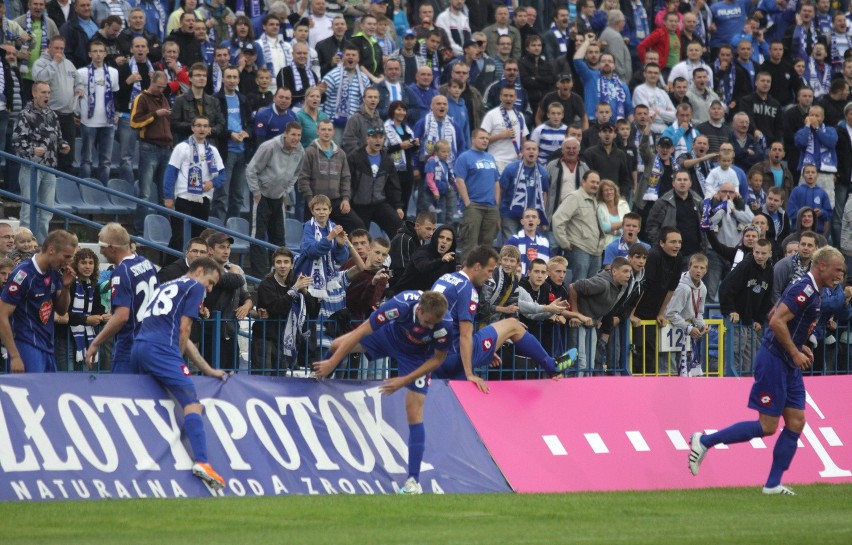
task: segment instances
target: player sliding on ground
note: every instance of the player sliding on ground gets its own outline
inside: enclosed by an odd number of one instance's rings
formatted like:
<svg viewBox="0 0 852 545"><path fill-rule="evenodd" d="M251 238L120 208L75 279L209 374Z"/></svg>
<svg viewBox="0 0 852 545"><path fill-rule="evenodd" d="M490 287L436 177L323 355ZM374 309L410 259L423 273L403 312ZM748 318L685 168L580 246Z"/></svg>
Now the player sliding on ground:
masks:
<svg viewBox="0 0 852 545"><path fill-rule="evenodd" d="M433 290L444 294L448 302L449 314L452 320L450 353L445 361L435 373L435 378L466 379L475 383L482 392L487 393L489 389L485 381L473 373L475 368L486 368L490 365L501 363L495 351L508 340L512 340L517 354L531 358L551 377L558 376L571 367L577 352L574 348L556 359L549 355L535 337L527 332L525 326L515 318L501 320L473 333L473 323L479 300L477 289L489 278L497 265L498 255L493 248L481 245L472 249L467 255L461 271L443 276L432 286ZM552 303L564 309L568 304L558 299Z"/></svg>
<svg viewBox="0 0 852 545"><path fill-rule="evenodd" d="M445 360L449 346L452 323L447 313L447 301L444 296L433 291L404 291L372 312L369 318L351 332L333 340L328 358L312 364L317 377L325 378L332 374L342 360L351 352L364 352L371 361L385 357L393 357L398 364L398 376L387 380L380 388L381 394L388 395L406 386L406 410L409 427L408 451L409 476L399 494L422 494L419 476L425 445L425 430L423 422L423 410L431 373Z"/></svg>
<svg viewBox="0 0 852 545"><path fill-rule="evenodd" d="M812 258L810 272L788 286L777 305L770 313L770 321L755 360L754 381L747 406L759 412L759 421L743 421L711 434L694 433L691 437L691 450L689 456L689 469L696 476L709 448L715 445L746 442L752 439L776 434L780 415L784 417L785 425L775 445L769 476L763 489L764 494L795 495L791 489L781 484L782 473L789 467L797 448L798 440L805 424L804 412L806 396L802 373L813 364L814 355L807 341L819 317L822 288L835 288L846 276L844 257L837 249L827 246L817 251Z"/></svg>

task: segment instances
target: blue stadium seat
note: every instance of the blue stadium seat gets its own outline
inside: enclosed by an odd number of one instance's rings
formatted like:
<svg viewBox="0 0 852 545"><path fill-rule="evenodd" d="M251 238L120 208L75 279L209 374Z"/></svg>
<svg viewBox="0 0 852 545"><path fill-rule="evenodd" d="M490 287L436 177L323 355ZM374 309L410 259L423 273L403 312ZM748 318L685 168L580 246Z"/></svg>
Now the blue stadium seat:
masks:
<svg viewBox="0 0 852 545"><path fill-rule="evenodd" d="M118 204L114 204L110 199L107 193L98 189L81 184L79 187L84 203L95 206L99 209L99 213L113 215L115 216L116 221L118 221L118 216L124 214L129 214L135 210L135 206L123 206ZM87 178L86 180L102 186L99 180L91 178Z"/></svg>
<svg viewBox="0 0 852 545"><path fill-rule="evenodd" d="M224 222L220 219L218 217L212 216L208 218L208 222L217 226L224 227Z"/></svg>
<svg viewBox="0 0 852 545"><path fill-rule="evenodd" d="M55 196L56 202L61 204L57 208L79 214L98 214L100 211L100 207L88 203L84 201L81 195L79 185L74 181L64 178L58 178L56 182L56 191Z"/></svg>
<svg viewBox="0 0 852 545"><path fill-rule="evenodd" d="M163 245L168 245L172 235L171 225L168 218L154 214L150 214L145 217L143 234L144 238Z"/></svg>
<svg viewBox="0 0 852 545"><path fill-rule="evenodd" d="M285 243L288 248L295 253L299 253L304 228L304 224L296 219L288 218L285 221Z"/></svg>
<svg viewBox="0 0 852 545"><path fill-rule="evenodd" d="M108 180L107 185L109 188L127 195L136 197L137 193L134 186L125 180L120 178L113 178ZM113 204L131 207L135 210L136 204L129 200L119 197L110 195L110 199Z"/></svg>
<svg viewBox="0 0 852 545"><path fill-rule="evenodd" d="M250 225L248 221L242 218L232 217L227 220L225 227L244 235L250 235ZM247 241L239 239L235 239L235 241L231 246L231 253L244 254L248 252L249 244Z"/></svg>
<svg viewBox="0 0 852 545"><path fill-rule="evenodd" d="M384 238L388 238L387 234L374 222L370 222L369 231L372 238L375 239L380 237Z"/></svg>

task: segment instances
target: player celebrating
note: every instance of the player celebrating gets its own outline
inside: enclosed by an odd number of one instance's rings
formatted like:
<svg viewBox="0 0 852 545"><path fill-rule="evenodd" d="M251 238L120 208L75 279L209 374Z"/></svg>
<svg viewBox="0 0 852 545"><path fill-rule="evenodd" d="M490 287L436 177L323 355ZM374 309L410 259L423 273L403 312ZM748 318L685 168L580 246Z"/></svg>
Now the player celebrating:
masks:
<svg viewBox="0 0 852 545"><path fill-rule="evenodd" d="M399 368L398 376L387 380L379 389L382 394L389 395L404 386L409 389L406 396L406 409L409 426L409 466L408 479L398 493L405 494L422 494L422 488L418 481L421 463L425 446L425 429L423 423L423 410L429 383L429 373L433 371L443 362L450 344L449 339L452 323L447 315L447 300L442 294L434 292L404 291L372 312L369 318L353 331L334 340L331 346L331 353L328 359L314 363L315 374L320 378L328 377L339 364L342 359L352 351L365 352L370 360L386 357L395 357Z"/></svg>
<svg viewBox="0 0 852 545"><path fill-rule="evenodd" d="M802 372L812 365L814 358L808 339L819 317L821 300L820 292L825 287L832 288L844 280L846 273L843 255L835 248L826 245L813 255L810 272L789 286L770 315L770 322L755 360L754 381L747 406L758 411L759 421L743 421L712 434L694 433L691 437L689 468L693 475L697 475L701 464L709 448L715 445L745 442L755 438L772 435L776 432L780 415L784 417L785 425L774 447L772 464L767 481L762 491L766 494L795 495L791 489L781 484L782 474L789 466L796 451L799 437L805 425L804 411L806 396Z"/></svg>
<svg viewBox="0 0 852 545"><path fill-rule="evenodd" d="M184 430L192 448L195 459L191 472L215 490L225 487L224 479L208 464L206 438L201 417L202 407L182 356L188 350L190 329L194 320L198 318L199 309L206 295L218 281L221 275L219 266L212 258L202 257L193 261L185 276L160 285L152 294L142 316L142 324L131 349L131 365L143 372L151 375L176 398L184 410ZM226 379L228 374L221 370L213 369L202 359L193 359L205 375Z"/></svg>
<svg viewBox="0 0 852 545"><path fill-rule="evenodd" d="M531 358L551 376L559 375L572 365L571 355L577 352L566 353L557 360L548 355L537 339L526 331L525 327L517 319L509 318L493 323L473 334L473 323L479 301L477 289L490 277L497 264L498 255L494 249L481 244L468 253L461 271L444 275L434 283L432 290L444 294L448 302L448 311L452 321L452 349L446 360L435 373L435 378L466 379L475 383L482 392L487 393L489 389L485 381L473 373L474 367L486 367L494 362L500 364L496 351L507 340L512 339L518 354ZM558 300L553 303L563 308L567 307L564 301Z"/></svg>
<svg viewBox="0 0 852 545"><path fill-rule="evenodd" d="M112 373L141 374L140 369L132 364L131 351L134 336L138 331L141 324L141 318L152 294L158 284L156 270L148 260L131 252L129 235L124 227L117 223L109 223L102 228L98 237L98 243L104 256L115 268L111 276L111 298L112 316L100 332L91 343L86 353L86 363L90 370L100 347L105 341L115 336Z"/></svg>
<svg viewBox="0 0 852 545"><path fill-rule="evenodd" d="M67 313L71 300L70 288L76 279L70 264L77 246L77 236L63 230L55 230L47 235L38 254L22 262L10 273L10 277L3 290L0 305L0 340L7 350L9 369L12 373L32 373L57 372L54 352L54 312L61 315Z"/></svg>

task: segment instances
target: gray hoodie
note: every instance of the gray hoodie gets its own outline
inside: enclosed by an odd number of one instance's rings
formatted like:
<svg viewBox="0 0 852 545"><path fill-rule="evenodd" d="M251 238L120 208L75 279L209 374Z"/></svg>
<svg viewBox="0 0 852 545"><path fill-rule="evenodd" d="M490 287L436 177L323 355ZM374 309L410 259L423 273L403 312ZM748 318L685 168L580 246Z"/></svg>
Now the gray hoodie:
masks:
<svg viewBox="0 0 852 545"><path fill-rule="evenodd" d="M35 61L32 71L34 81L45 81L49 83L51 91L48 105L54 112L64 114L79 113L80 109L78 100L75 94L78 90L83 93L83 84L73 63L66 58L59 64L55 63L48 51L43 51L41 57Z"/></svg>
<svg viewBox="0 0 852 545"><path fill-rule="evenodd" d="M673 327L680 329L686 329L689 324L704 330L705 324L703 315L707 294L707 288L702 281L697 288L691 279L688 271L682 274L679 282L666 309L665 317Z"/></svg>
<svg viewBox="0 0 852 545"><path fill-rule="evenodd" d="M277 136L261 144L246 168L246 179L252 195L258 194L270 199L278 199L289 193L301 171L305 155L305 151L299 143L294 150L287 150L283 143L283 136Z"/></svg>
<svg viewBox="0 0 852 545"><path fill-rule="evenodd" d="M297 184L297 191L308 201L315 195L322 194L327 196L333 201L338 199L351 200L350 170L347 159L343 151L332 140L331 144L332 148L330 157L319 148L318 140L314 140L305 150L305 155Z"/></svg>
<svg viewBox="0 0 852 545"><path fill-rule="evenodd" d="M576 281L571 284L577 295L577 301L578 311L598 323L610 312L621 296L625 287L618 284L614 281L611 270L601 270L593 277Z"/></svg>

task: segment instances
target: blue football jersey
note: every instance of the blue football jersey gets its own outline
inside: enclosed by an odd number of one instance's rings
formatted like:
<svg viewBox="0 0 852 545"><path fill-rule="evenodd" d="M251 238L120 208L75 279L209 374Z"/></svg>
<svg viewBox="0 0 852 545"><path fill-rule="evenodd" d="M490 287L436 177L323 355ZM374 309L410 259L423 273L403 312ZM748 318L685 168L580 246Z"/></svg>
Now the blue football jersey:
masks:
<svg viewBox="0 0 852 545"><path fill-rule="evenodd" d="M206 294L205 288L198 282L190 278L183 276L172 281L159 285L152 295L149 303L145 310L140 328L135 340L167 345L179 350L179 334L181 318L185 316L195 319L199 317L199 310Z"/></svg>
<svg viewBox="0 0 852 545"><path fill-rule="evenodd" d="M389 342L388 348L394 351L389 356L429 356L436 350L448 351L450 344L450 335L453 325L449 314L445 315L443 320L432 329L426 328L417 322L415 311L419 303L422 292L412 290L402 292L373 311L369 318L372 329L376 332L381 331Z"/></svg>
<svg viewBox="0 0 852 545"><path fill-rule="evenodd" d="M33 260L29 259L21 263L12 271L0 297L5 302L16 307L11 317L12 332L16 342L24 342L45 352L53 352L54 342L54 302L62 288L62 276L60 272L52 270L44 272L40 271Z"/></svg>
<svg viewBox="0 0 852 545"><path fill-rule="evenodd" d="M459 352L459 323L463 321L473 322L477 311L479 300L478 291L464 272L459 271L454 273L444 275L433 284L432 290L443 294L448 302L448 313L452 321L451 339L453 352Z"/></svg>
<svg viewBox="0 0 852 545"><path fill-rule="evenodd" d="M141 256L134 255L126 258L114 268L111 278L111 300L112 308L121 307L127 307L130 312L130 317L117 335L117 339L132 342L133 337L138 331L148 304L158 285L158 280L155 268L148 260Z"/></svg>
<svg viewBox="0 0 852 545"><path fill-rule="evenodd" d="M811 273L809 273L798 280L789 285L784 292L779 302L785 304L795 316L787 324L788 330L795 345L799 347L807 343L810 336L819 319L821 300L820 292ZM777 341L774 333L771 328L766 328L762 343L769 348L775 354L783 358L788 364L792 365L792 361L788 353Z"/></svg>

